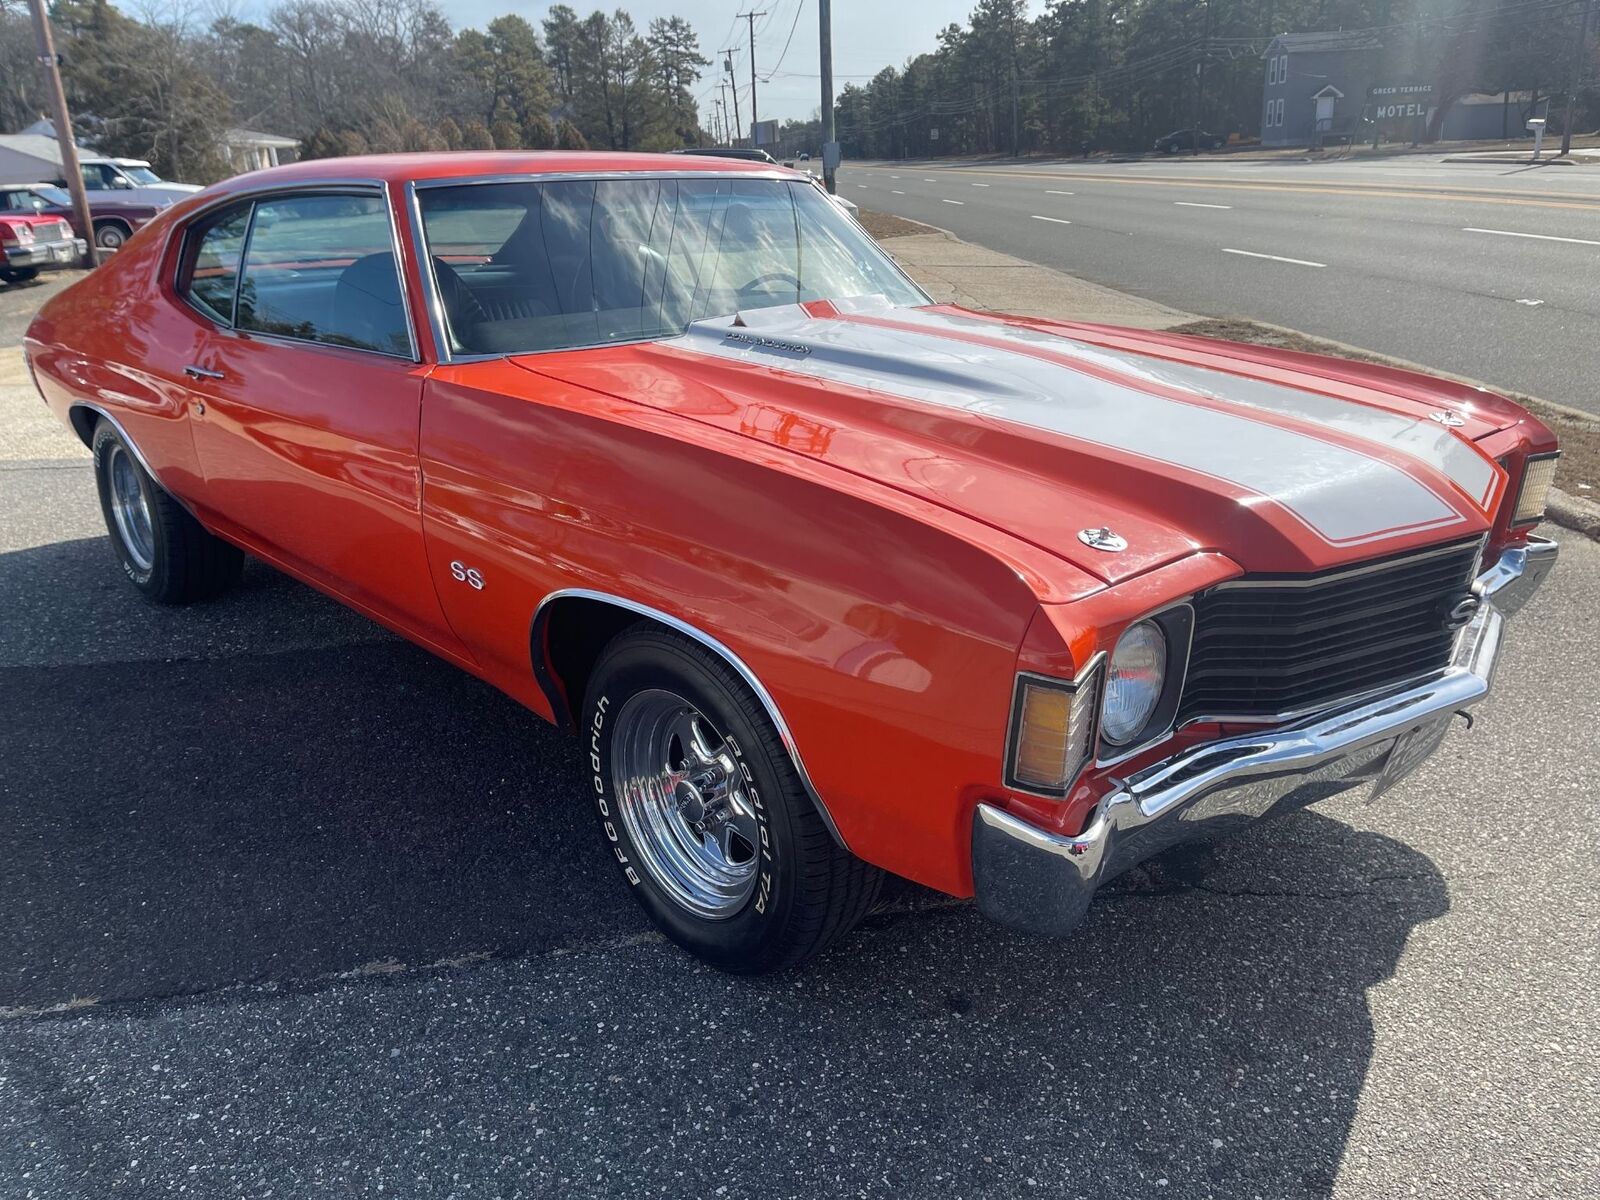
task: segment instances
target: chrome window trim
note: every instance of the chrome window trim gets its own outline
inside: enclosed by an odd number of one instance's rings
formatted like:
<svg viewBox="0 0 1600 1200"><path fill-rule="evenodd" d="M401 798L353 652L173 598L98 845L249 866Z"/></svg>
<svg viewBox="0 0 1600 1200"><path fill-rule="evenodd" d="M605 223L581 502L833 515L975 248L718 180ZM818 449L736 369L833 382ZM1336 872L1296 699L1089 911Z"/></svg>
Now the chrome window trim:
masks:
<svg viewBox="0 0 1600 1200"><path fill-rule="evenodd" d="M215 198L186 215L173 231L180 250L173 263L172 286L176 297L210 326L244 337L259 338L296 345L310 345L420 364L422 359L411 302L390 183L382 180L372 179L263 184ZM257 206L278 196L375 194L382 200L410 352L400 353L240 328L237 324L238 301L254 231ZM189 302L182 285L187 238L195 225L209 215L234 204L249 204L250 210L235 286L234 320L224 324Z"/></svg>
<svg viewBox="0 0 1600 1200"><path fill-rule="evenodd" d="M1093 762L1096 767L1107 767L1121 763L1171 738L1177 730L1177 717L1187 676L1194 635L1198 618L1190 596L1169 604L1129 623L1127 630L1145 621L1151 621L1179 609L1189 609L1188 634L1183 650L1181 667L1175 678L1169 678L1166 685L1177 698L1167 725L1141 741L1134 742L1124 747L1117 747L1097 737L1097 752ZM1108 756L1099 756L1098 748L1102 745L1111 746L1113 752ZM1169 664L1172 662L1169 645Z"/></svg>
<svg viewBox="0 0 1600 1200"><path fill-rule="evenodd" d="M1024 794L1056 800L1065 798L1086 769L1095 764L1095 755L1100 739L1100 711L1104 698L1104 685L1094 708L1086 755L1061 789L1045 789L1023 783L1016 779L1013 770L1021 717L1021 697L1023 683L1030 682L1067 692L1075 696L1092 682L1097 672L1101 672L1108 660L1108 654L1103 650L1095 652L1070 680L1031 671L1017 671L1014 677L1010 709L1008 713L1001 771L1001 783L1006 789Z"/></svg>
<svg viewBox="0 0 1600 1200"><path fill-rule="evenodd" d="M602 602L647 617L700 644L725 661L753 691L765 710L781 740L803 786L833 838L841 848L849 849L824 801L813 784L804 764L795 738L774 698L749 666L724 643L702 630L667 612L615 594L586 588L566 588L549 592L536 607L530 627L530 649L537 681L559 716L559 696L550 689L553 679L543 659L541 648L544 617L550 604L558 599L573 598Z"/></svg>
<svg viewBox="0 0 1600 1200"><path fill-rule="evenodd" d="M408 186L415 190L430 190L434 188L491 184L561 181L619 181L641 179L769 179L794 182L804 182L811 178L808 174L779 167L765 167L748 170L724 169L720 170L662 169L596 171L545 171L511 172L464 176L435 176L410 180Z"/></svg>
<svg viewBox="0 0 1600 1200"><path fill-rule="evenodd" d="M427 309L428 321L435 345L436 362L453 365L658 342L680 335L660 333L547 348L499 352L455 353L451 347L442 301L435 284L421 207L420 192L439 188L535 182L583 181L602 182L659 179L686 180L701 179L724 180L754 179L807 184L833 202L815 176L782 167L752 170L660 170L597 172L571 172L553 171L407 180L404 186L412 246ZM938 303L872 238L887 264L930 306ZM862 228L847 210L838 209L841 216Z"/></svg>

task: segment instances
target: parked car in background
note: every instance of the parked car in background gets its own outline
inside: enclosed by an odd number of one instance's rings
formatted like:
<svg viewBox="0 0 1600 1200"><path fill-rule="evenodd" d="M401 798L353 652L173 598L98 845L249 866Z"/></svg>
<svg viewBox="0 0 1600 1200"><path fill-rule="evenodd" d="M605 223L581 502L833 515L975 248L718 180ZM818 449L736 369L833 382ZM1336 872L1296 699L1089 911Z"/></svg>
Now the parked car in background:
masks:
<svg viewBox="0 0 1600 1200"><path fill-rule="evenodd" d="M324 590L578 734L586 803L623 884L667 937L722 968L748 973L803 962L870 911L885 871L964 897L997 920L1042 933L1072 931L1103 883L1157 851L1343 792L1382 793L1436 751L1455 716L1487 697L1510 617L1553 567L1559 546L1534 536L1555 471L1556 438L1528 411L1489 391L1388 367L1164 333L978 312L935 303L807 175L723 158L624 154L459 153L308 161L227 181L164 213L107 265L47 302L26 333L25 353L45 401L88 447L118 566L145 598L170 604L215 595L237 581L245 551ZM530 823L565 796L526 795ZM1449 743L1466 771L1470 741Z"/></svg>
<svg viewBox="0 0 1600 1200"><path fill-rule="evenodd" d="M112 192L130 201L165 207L188 195L201 190L199 185L178 183L162 179L147 160L86 155L80 157L80 167L86 189L91 192ZM59 177L52 181L58 186L66 187L66 178Z"/></svg>
<svg viewBox="0 0 1600 1200"><path fill-rule="evenodd" d="M74 236L70 223L58 215L30 211L0 212L0 251L4 252L0 264L0 282L11 284L33 279L42 271L78 266L87 250L84 240Z"/></svg>
<svg viewBox="0 0 1600 1200"><path fill-rule="evenodd" d="M1170 133L1156 140L1153 146L1156 152L1170 154L1200 150L1210 150L1219 148L1226 143L1226 138L1198 129L1185 129Z"/></svg>
<svg viewBox="0 0 1600 1200"><path fill-rule="evenodd" d="M162 206L106 197L106 193L90 192L89 197L94 240L102 248L116 251L139 228L161 211ZM70 195L65 189L52 184L0 184L0 213L31 212L64 218L70 223L76 236L87 237L86 231L78 229Z"/></svg>

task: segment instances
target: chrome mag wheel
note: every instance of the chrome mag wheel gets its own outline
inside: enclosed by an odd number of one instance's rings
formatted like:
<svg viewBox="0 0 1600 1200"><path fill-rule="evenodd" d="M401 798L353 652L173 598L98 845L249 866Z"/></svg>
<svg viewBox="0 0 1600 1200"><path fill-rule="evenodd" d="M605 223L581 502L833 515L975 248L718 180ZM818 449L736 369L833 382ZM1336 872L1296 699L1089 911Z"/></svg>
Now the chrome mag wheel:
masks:
<svg viewBox="0 0 1600 1200"><path fill-rule="evenodd" d="M611 750L614 789L622 819L651 880L687 911L707 919L727 919L741 910L756 884L760 826L742 766L730 740L690 702L670 691L651 688L627 699L616 719Z"/></svg>
<svg viewBox="0 0 1600 1200"><path fill-rule="evenodd" d="M107 470L110 486L110 504L117 533L130 559L139 571L150 571L154 565L155 551L153 527L149 503L140 477L138 467L125 447L118 442L110 448Z"/></svg>

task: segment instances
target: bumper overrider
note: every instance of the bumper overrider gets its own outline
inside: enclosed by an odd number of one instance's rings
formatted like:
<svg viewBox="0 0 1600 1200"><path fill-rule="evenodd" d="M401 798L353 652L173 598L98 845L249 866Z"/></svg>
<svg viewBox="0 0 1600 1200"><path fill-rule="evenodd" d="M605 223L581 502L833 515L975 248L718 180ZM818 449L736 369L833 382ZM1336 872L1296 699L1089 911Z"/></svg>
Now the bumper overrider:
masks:
<svg viewBox="0 0 1600 1200"><path fill-rule="evenodd" d="M1438 746L1452 716L1488 695L1506 620L1526 602L1556 562L1557 544L1531 537L1526 546L1509 550L1476 581L1482 604L1472 622L1461 631L1451 665L1427 678L1386 694L1331 708L1292 725L1204 744L1122 779L1102 801L1090 826L1074 838L1046 832L992 805L979 804L973 821L973 867L977 903L988 917L1022 929L1054 935L1066 934L1081 921L1096 890L1105 882L1157 852L1187 841L1224 836L1251 822L1359 787L1378 794L1430 755Z"/></svg>

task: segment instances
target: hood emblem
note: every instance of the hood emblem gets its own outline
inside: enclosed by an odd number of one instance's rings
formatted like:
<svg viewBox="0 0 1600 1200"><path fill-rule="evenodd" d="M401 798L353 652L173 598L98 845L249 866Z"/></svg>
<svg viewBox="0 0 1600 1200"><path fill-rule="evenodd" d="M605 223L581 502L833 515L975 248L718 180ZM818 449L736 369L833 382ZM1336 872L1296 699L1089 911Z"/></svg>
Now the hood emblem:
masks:
<svg viewBox="0 0 1600 1200"><path fill-rule="evenodd" d="M1430 419L1444 426L1452 428L1458 428L1466 425L1466 418L1457 413L1441 410L1428 413Z"/></svg>
<svg viewBox="0 0 1600 1200"><path fill-rule="evenodd" d="M1085 545L1104 552L1119 552L1127 549L1128 543L1126 539L1106 526L1095 529L1083 529L1078 532L1077 537Z"/></svg>

